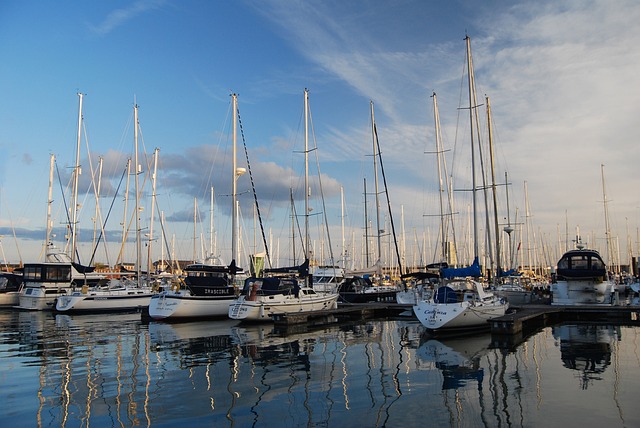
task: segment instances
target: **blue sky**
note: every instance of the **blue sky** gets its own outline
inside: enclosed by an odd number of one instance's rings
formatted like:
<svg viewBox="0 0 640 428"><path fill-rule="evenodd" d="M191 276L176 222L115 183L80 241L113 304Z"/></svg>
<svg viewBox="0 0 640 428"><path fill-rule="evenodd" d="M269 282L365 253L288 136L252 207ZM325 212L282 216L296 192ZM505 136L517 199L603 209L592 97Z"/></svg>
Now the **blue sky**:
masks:
<svg viewBox="0 0 640 428"><path fill-rule="evenodd" d="M529 205L529 231L555 260L560 247L579 225L584 240L606 254L601 164L604 170L612 235L625 263L628 243L636 256L640 210L637 186L639 85L634 84L639 65L640 5L636 1L448 2L408 1L189 1L151 0L98 2L5 1L0 3L0 231L5 259L10 262L40 259L45 227L50 154L54 154L65 187L74 159L79 91L84 94L83 179L86 187L91 175L88 149L95 169L99 155L104 159L100 203L103 221L113 200L114 207L106 224L110 252L97 251L97 260L114 263L123 215L122 192L113 197L133 147L132 105L139 104L141 147L149 158L156 147L160 149L157 182L158 206L165 216L165 230L179 259L191 259L193 252L193 200L198 197L199 218L196 235L209 245L209 187L215 186L216 251L229 260L230 93L237 93L244 136L272 254L289 258L290 225L289 188L294 188L297 210L302 213L303 90L309 88L313 130L312 175L319 157L326 211L320 206L317 187L312 189L314 214L326 212L334 253L342 249L340 188L345 197L345 244L354 260L361 258L364 221L363 178L373 193L372 145L369 103L372 99L396 229L401 234L407 265L416 260L432 261L437 231L437 179L434 143L432 92L437 93L447 159L456 188L469 188L469 150L465 77L465 34L470 35L478 98L491 97L498 182L509 172L510 219L524 223L526 181ZM254 233L249 178L239 178L244 248L252 252ZM82 261L90 258L95 200L83 194L79 236ZM55 182L53 211L57 245L62 245L65 219L61 186ZM456 192L457 235L468 236L468 194ZM312 215L315 254L325 253L319 231L322 215ZM504 186L499 189L500 218L506 217ZM149 189L140 203L150 212ZM244 152L239 144L240 163L244 165ZM366 196L372 211L373 194ZM160 257L159 244L152 249Z"/></svg>

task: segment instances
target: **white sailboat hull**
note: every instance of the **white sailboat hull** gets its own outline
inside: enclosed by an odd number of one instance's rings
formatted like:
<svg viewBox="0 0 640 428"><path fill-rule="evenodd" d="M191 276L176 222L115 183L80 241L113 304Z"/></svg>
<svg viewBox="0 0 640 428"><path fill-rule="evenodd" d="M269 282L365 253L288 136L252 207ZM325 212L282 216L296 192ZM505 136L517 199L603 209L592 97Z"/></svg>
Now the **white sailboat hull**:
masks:
<svg viewBox="0 0 640 428"><path fill-rule="evenodd" d="M457 303L435 303L424 301L420 301L413 308L414 312L421 323L427 328L431 330L475 328L485 326L489 320L504 315L508 307L507 303L498 302L486 304L477 304L471 301L465 301Z"/></svg>
<svg viewBox="0 0 640 428"><path fill-rule="evenodd" d="M180 290L178 291L165 291L153 296L149 305L149 314L151 318L155 320L174 319L179 319L227 317L230 307L236 296L194 296L186 290Z"/></svg>
<svg viewBox="0 0 640 428"><path fill-rule="evenodd" d="M337 305L338 294L318 294L306 295L301 293L298 298L294 295L285 295L281 294L277 295L258 296L253 300L247 300L242 296L233 301L228 311L228 316L233 319L239 320L256 321L268 321L272 319L270 315L275 314L284 314L309 311L318 311L322 310L335 309Z"/></svg>
<svg viewBox="0 0 640 428"><path fill-rule="evenodd" d="M100 291L83 293L81 292L74 292L70 294L59 296L57 299L55 309L59 312L105 312L122 311L139 309L148 307L152 296L151 290L143 289L133 289L129 288L124 290Z"/></svg>

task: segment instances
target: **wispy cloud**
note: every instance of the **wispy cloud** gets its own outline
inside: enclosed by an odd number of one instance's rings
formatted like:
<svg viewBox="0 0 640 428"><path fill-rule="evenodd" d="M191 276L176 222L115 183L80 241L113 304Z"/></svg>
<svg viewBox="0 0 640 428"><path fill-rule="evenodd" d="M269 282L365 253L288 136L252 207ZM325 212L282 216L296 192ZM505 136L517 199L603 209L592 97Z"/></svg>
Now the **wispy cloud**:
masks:
<svg viewBox="0 0 640 428"><path fill-rule="evenodd" d="M640 35L640 6L635 1L549 2L515 4L496 13L489 3L484 13L477 6L469 16L460 16L461 22L469 21L479 102L484 102L484 94L491 96L496 136L507 169L518 182L516 191L521 194L523 181L528 181L532 206L538 209L538 220L551 227L565 219L557 213L567 207L574 223L594 221L588 215L602 197L600 186L600 163L608 164L607 173L617 185L613 191L626 195L637 194L632 187L637 165L628 160L640 156L636 135L640 87L632 84L640 63L636 42ZM393 150L387 150L385 162L406 165L402 174L393 177L404 186L412 186L406 178L412 178L417 192L419 171L424 171L425 159L420 156L432 134L427 96L433 88L452 109L440 111L445 133L459 140L461 134L455 103L460 98L461 74L464 58L463 28L458 29L460 37L449 42L434 41L399 49L385 39L384 27L357 15L348 5L322 2L266 2L253 3L256 8L280 29L284 38L302 55L355 90L360 95L373 98L385 121L379 132ZM363 147L362 130L354 128L340 131L331 130L327 138L337 149L348 140L353 154L354 147ZM628 207L618 206L621 213L632 215L639 203L636 196ZM416 31L407 29L405 37Z"/></svg>
<svg viewBox="0 0 640 428"><path fill-rule="evenodd" d="M129 21L150 10L154 10L162 6L166 3L166 0L138 0L126 8L122 8L114 10L107 14L107 15L103 21L96 25L89 25L90 29L95 33L99 35L105 35L117 28L125 24Z"/></svg>

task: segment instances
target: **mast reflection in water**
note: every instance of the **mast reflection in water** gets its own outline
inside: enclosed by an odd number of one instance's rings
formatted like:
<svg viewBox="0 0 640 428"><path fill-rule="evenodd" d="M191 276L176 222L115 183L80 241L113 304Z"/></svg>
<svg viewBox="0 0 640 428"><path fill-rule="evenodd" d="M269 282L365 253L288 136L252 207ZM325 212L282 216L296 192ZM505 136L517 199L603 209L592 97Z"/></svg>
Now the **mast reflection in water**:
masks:
<svg viewBox="0 0 640 428"><path fill-rule="evenodd" d="M70 316L8 310L0 312L0 414L4 426L334 426L489 426L587 425L640 426L640 411L636 401L640 385L639 328L583 325L561 325L545 328L512 349L494 348L489 334L448 339L427 337L422 326L415 319L369 320L305 331L279 331L272 325L245 325L229 320L170 324L141 322L139 313L126 314Z"/></svg>

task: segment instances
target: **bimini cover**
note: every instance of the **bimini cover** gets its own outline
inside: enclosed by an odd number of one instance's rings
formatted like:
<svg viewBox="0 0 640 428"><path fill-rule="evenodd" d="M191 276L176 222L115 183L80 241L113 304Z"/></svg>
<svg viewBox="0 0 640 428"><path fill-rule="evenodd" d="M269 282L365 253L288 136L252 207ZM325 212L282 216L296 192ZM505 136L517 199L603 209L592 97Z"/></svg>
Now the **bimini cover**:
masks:
<svg viewBox="0 0 640 428"><path fill-rule="evenodd" d="M480 268L478 258L476 257L472 265L462 268L445 268L441 269L441 274L443 278L453 278L457 277L459 278L472 277L476 277L476 278L481 276Z"/></svg>
<svg viewBox="0 0 640 428"><path fill-rule="evenodd" d="M434 298L435 302L440 304L453 303L457 303L457 296L455 291L450 287L446 286L442 286L437 289Z"/></svg>

